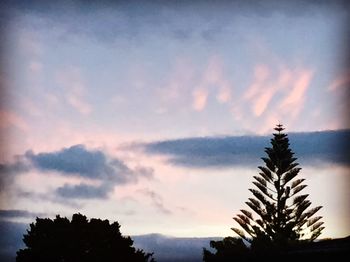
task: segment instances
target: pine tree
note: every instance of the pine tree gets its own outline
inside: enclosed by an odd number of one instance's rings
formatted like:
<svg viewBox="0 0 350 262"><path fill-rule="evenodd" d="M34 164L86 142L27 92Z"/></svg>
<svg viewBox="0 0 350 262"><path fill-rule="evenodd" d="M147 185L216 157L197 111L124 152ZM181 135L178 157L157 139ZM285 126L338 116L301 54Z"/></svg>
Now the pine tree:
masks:
<svg viewBox="0 0 350 262"><path fill-rule="evenodd" d="M240 226L243 230L236 228L232 228L239 236L255 245L271 243L275 246L285 246L302 239L315 240L321 233L324 228L323 224L320 220L322 216L313 216L322 207L309 208L311 203L308 199L308 194L299 194L306 186L303 179L297 177L301 169L293 156L294 154L289 147L289 140L287 134L283 133L284 128L280 123L274 129L276 132L271 140L271 147L264 148L267 156L262 158L266 166L259 166L260 171L259 176L254 176L254 183L255 188L249 189L254 197L250 198L246 203L258 218L254 218L253 213L243 209L234 219Z"/></svg>

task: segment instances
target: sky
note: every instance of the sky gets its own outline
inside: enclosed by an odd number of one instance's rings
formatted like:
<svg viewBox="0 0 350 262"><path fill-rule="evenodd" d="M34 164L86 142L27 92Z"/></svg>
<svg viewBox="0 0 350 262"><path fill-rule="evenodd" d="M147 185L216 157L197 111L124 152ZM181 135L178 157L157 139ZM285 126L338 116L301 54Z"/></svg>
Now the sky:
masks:
<svg viewBox="0 0 350 262"><path fill-rule="evenodd" d="M319 213L326 225L321 237L346 237L350 231L348 142L350 137L349 124L347 117L350 79L347 58L349 8L345 1L320 1L316 4L306 1L190 1L90 1L84 5L81 1L67 0L58 4L39 1L3 1L1 9L1 29L0 172L0 220L30 223L36 216L53 217L57 214L70 217L78 211L89 217L98 217L120 222L122 233L132 235L155 233L180 237L236 236L230 228L237 226L233 219L251 194L248 190L262 160L276 124L282 123L290 137L291 146L302 168L300 175L308 186L305 190L314 206L323 205Z"/></svg>

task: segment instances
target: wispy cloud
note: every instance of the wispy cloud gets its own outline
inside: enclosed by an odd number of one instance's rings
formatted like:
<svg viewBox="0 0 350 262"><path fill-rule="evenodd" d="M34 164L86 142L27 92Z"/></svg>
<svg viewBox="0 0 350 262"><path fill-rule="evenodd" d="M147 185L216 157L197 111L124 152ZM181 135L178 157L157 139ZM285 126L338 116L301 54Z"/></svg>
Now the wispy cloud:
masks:
<svg viewBox="0 0 350 262"><path fill-rule="evenodd" d="M56 189L56 193L60 196L64 198L71 199L71 198L76 199L102 199L107 198L109 192L113 189L114 185L111 183L103 183L103 185L99 186L90 185L82 183L78 185L74 185L66 184Z"/></svg>
<svg viewBox="0 0 350 262"><path fill-rule="evenodd" d="M300 113L304 105L304 104L306 97L306 93L309 87L310 87L310 83L314 74L313 71L309 70L303 70L299 72L298 73L292 88L287 97L281 102L280 107L283 110L291 114L295 117Z"/></svg>
<svg viewBox="0 0 350 262"><path fill-rule="evenodd" d="M150 198L152 202L152 203L159 212L168 215L173 213L167 208L165 206L163 202L163 198L158 194L155 192L146 188L144 189L140 189L138 192Z"/></svg>
<svg viewBox="0 0 350 262"><path fill-rule="evenodd" d="M339 90L348 88L350 84L350 70L348 70L348 71L344 73L339 76L328 86L328 90L331 91L339 91Z"/></svg>
<svg viewBox="0 0 350 262"><path fill-rule="evenodd" d="M217 55L213 55L215 56L210 57L206 70L203 75L202 86L206 86L208 88L213 88L217 94L216 96L218 103L228 103L231 99L232 91L232 87L231 82L227 78L225 74L225 69L224 64L221 57Z"/></svg>
<svg viewBox="0 0 350 262"><path fill-rule="evenodd" d="M207 103L208 95L208 90L207 90L203 88L197 88L199 89L195 89L192 94L193 96L193 103L192 105L194 110L199 111L205 110L204 109Z"/></svg>
<svg viewBox="0 0 350 262"><path fill-rule="evenodd" d="M85 98L86 88L82 75L81 70L75 67L70 67L62 71L58 72L56 78L58 83L63 86L66 92L66 99L68 103L82 114L87 115L91 113L92 109L91 105L87 102Z"/></svg>
<svg viewBox="0 0 350 262"><path fill-rule="evenodd" d="M9 128L14 127L20 129L18 130L27 131L29 130L29 126L25 119L23 118L19 115L11 111L5 110L0 110L0 128Z"/></svg>

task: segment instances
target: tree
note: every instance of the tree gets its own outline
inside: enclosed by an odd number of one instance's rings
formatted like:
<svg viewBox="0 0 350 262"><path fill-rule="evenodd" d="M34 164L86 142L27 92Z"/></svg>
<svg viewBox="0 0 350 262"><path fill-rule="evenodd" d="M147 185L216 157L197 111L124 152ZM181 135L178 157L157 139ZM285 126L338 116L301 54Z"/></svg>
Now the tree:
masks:
<svg viewBox="0 0 350 262"><path fill-rule="evenodd" d="M57 262L73 262L80 261L84 262L107 261L154 261L151 254L138 249L133 248L133 240L129 237L122 236L120 232L120 226L118 222L110 224L108 220L94 219L88 220L83 214L73 214L71 221L58 215L52 220L48 218L37 218L35 223L30 224L30 228L24 236L23 240L27 248L17 251L16 262L42 262L46 261Z"/></svg>
<svg viewBox="0 0 350 262"><path fill-rule="evenodd" d="M284 129L280 123L274 129L278 133L274 133L271 142L271 147L264 148L267 156L262 158L266 166L259 166L260 171L258 176L254 176L254 183L255 188L249 189L255 198L250 198L246 203L258 218L254 218L252 213L243 209L234 219L240 226L243 230L236 228L231 229L245 240L251 242L253 248L265 248L269 243L276 247L285 247L302 239L315 240L321 233L324 228L323 224L320 220L322 216L314 216L321 206L309 209L311 202L307 199L309 194L299 194L306 186L303 179L297 178L301 169L296 161L298 159L292 156L295 154L291 151L288 136L282 132Z"/></svg>
<svg viewBox="0 0 350 262"><path fill-rule="evenodd" d="M203 255L203 261L230 261L242 259L244 261L260 261L262 256L266 260L285 260L286 258L284 251L289 252L288 257L292 256L299 259L304 259L303 253L293 252L293 248L298 248L309 244L319 236L324 228L319 216L314 216L321 207L309 208L311 203L308 199L308 194L299 194L307 186L302 183L306 180L297 177L301 169L296 161L294 154L289 147L290 146L287 134L281 133L284 129L282 125L278 124L274 129L278 133L274 133L271 142L271 147L264 148L267 156L262 158L266 166L257 167L260 171L258 176L253 176L255 188L249 189L253 195L246 203L253 212L243 209L234 219L242 229L234 228L231 229L241 237L239 238L226 237L221 241L211 241L209 245L216 250L215 254L204 248ZM249 243L250 248L244 248L244 241Z"/></svg>
<svg viewBox="0 0 350 262"><path fill-rule="evenodd" d="M204 248L203 251L203 260L207 262L209 262L237 260L237 261L247 259L249 255L248 251L249 251L247 246L246 246L241 238L226 237L221 241L210 241L210 245L212 249L213 248L217 250L218 251L214 254L212 253L208 250Z"/></svg>

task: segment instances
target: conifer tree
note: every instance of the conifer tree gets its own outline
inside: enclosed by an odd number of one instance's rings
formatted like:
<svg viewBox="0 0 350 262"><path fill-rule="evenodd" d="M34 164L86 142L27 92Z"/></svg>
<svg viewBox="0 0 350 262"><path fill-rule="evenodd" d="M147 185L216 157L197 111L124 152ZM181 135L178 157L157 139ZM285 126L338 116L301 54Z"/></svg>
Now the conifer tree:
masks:
<svg viewBox="0 0 350 262"><path fill-rule="evenodd" d="M260 171L258 176L254 176L254 183L255 188L249 189L253 195L246 203L254 213L243 209L234 219L239 224L242 229L232 228L239 236L255 245L271 243L275 246L285 246L302 239L315 240L321 233L324 228L323 224L320 220L322 216L314 216L321 206L310 208L311 203L308 199L308 194L299 194L306 186L303 178L297 178L301 169L293 156L294 154L289 147L290 146L287 134L283 133L284 128L280 123L274 129L276 132L271 140L271 147L264 148L267 156L262 158L266 166L259 166ZM257 220L253 217L257 215Z"/></svg>

